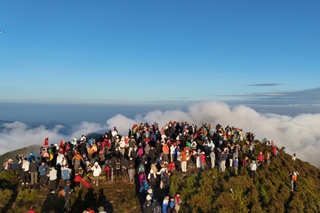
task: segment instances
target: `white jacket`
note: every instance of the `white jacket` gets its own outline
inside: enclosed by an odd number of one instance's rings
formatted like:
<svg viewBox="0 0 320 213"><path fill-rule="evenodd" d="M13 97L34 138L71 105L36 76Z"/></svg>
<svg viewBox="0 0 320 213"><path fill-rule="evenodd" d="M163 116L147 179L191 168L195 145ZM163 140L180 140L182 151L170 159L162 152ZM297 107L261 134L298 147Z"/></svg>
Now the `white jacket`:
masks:
<svg viewBox="0 0 320 213"><path fill-rule="evenodd" d="M101 168L100 165L94 165L91 169L93 172L93 176L100 176L101 172Z"/></svg>

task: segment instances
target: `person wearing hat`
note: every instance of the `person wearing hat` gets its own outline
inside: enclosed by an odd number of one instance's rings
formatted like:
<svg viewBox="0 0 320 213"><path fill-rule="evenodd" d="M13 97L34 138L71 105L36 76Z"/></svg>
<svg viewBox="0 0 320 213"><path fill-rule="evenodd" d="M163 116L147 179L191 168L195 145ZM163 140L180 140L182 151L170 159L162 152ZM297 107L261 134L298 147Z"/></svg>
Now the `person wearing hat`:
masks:
<svg viewBox="0 0 320 213"><path fill-rule="evenodd" d="M102 171L100 166L98 162L95 162L93 167L91 169L93 172L93 178L94 176L93 184L97 184L95 185L98 186L99 178L100 175Z"/></svg>
<svg viewBox="0 0 320 213"><path fill-rule="evenodd" d="M63 189L64 191L64 198L65 202L64 209L67 211L65 212L69 212L71 209L71 203L70 198L71 200L71 194L73 191L70 186L71 184L72 183L68 180L67 180Z"/></svg>
<svg viewBox="0 0 320 213"><path fill-rule="evenodd" d="M101 205L98 209L98 213L108 213L104 210L106 209L102 206Z"/></svg>

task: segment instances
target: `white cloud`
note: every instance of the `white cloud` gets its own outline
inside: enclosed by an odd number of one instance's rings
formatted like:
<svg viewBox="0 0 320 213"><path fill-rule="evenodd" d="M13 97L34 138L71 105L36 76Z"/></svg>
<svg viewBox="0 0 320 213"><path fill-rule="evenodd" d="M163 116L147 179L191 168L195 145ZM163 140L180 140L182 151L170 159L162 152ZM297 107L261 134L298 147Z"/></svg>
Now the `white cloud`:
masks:
<svg viewBox="0 0 320 213"><path fill-rule="evenodd" d="M20 122L7 123L3 124L3 130L0 134L0 154L23 147L34 144L42 145L44 138L49 137L51 143L59 143L60 139L67 140L71 140L73 136L79 137L83 134L99 131L105 131L116 127L122 135L128 133L128 129L135 123L147 122L150 124L157 121L161 127L170 120L183 121L199 125L205 122L209 122L214 126L219 123L224 127L228 125L241 128L245 131L254 132L257 139L267 138L274 141L280 146L286 147L286 152L290 154L296 153L297 157L314 165L320 167L318 160L320 144L320 114L301 114L297 116L286 116L274 114L265 114L259 113L251 108L241 105L231 107L223 102L217 102L210 101L206 102L201 102L191 105L186 112L175 110L160 111L160 110L151 111L145 115L138 115L132 119L120 114L114 116L106 121L105 125L85 121L73 127L71 135L65 135L59 134L59 130L65 127L58 125L52 129L48 129L42 125L33 128L29 128L24 124Z"/></svg>

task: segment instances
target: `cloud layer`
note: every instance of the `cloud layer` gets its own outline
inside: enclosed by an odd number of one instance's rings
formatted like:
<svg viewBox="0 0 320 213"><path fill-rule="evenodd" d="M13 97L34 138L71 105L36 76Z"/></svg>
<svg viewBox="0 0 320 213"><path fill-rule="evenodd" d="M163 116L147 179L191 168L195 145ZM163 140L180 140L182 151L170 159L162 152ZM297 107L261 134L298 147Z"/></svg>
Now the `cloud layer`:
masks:
<svg viewBox="0 0 320 213"><path fill-rule="evenodd" d="M199 102L189 106L186 111L172 110L163 111L157 110L151 111L143 115L138 115L133 119L127 117L123 115L119 114L109 119L103 124L84 121L79 124L72 127L72 134L66 135L60 133L64 126L58 125L51 129L48 129L42 125L36 127L30 128L25 124L20 122L4 123L0 135L0 155L10 151L34 144L42 145L44 138L49 137L49 143L58 143L62 140L71 140L73 136L80 137L81 135L99 131L106 131L116 126L121 134L127 134L129 129L134 123L147 122L149 123L158 122L161 127L170 120L183 121L199 125L205 122L210 123L214 126L219 123L224 127L228 125L241 128L246 132L250 131L255 133L257 139L267 138L269 140L273 140L280 146L286 147L286 152L290 154L296 153L297 157L314 165L320 168L320 164L317 159L319 154L320 146L320 114L302 114L295 116L286 116L274 114L267 114L259 113L251 108L241 105L234 106L232 107L223 102L205 101L207 102Z"/></svg>

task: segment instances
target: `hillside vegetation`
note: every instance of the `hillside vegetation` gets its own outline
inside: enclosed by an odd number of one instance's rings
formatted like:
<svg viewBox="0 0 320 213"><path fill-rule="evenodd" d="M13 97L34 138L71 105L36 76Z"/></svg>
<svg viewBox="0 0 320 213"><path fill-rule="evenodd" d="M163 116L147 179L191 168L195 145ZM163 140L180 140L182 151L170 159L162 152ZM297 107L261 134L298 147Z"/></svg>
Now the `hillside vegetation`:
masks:
<svg viewBox="0 0 320 213"><path fill-rule="evenodd" d="M291 156L282 151L278 156L272 157L270 165L263 164L258 168L255 179L253 181L248 174L249 168L245 167L240 167L238 176L233 175L232 169L227 169L225 174L220 173L215 169L208 171L193 172L189 175L174 175L172 178L171 189L171 193L181 192L182 200L186 201L182 204L182 212L244 212L242 213L250 212L254 213L265 212L320 212L320 196L319 192L320 188L320 176L319 169L306 162L299 160L293 162ZM295 168L300 171L294 192L291 191L290 178L289 174ZM256 147L258 152L262 150L265 154L270 148L270 147L260 144Z"/></svg>
<svg viewBox="0 0 320 213"><path fill-rule="evenodd" d="M256 177L252 180L249 175L249 167L239 167L239 175L235 176L232 169L228 168L225 173L219 173L217 168L211 169L207 169L203 171L196 169L192 161L190 160L188 173L183 173L174 171L171 179L170 194L174 195L179 192L183 201L180 212L210 213L209 212L284 212L320 212L320 174L319 169L305 162L298 159L293 163L291 156L287 154L282 150L278 156L272 157L270 165L262 164L257 170ZM107 212L121 212L136 213L141 212L141 204L139 201L139 191L135 185L125 182L119 181L110 183L106 181L102 174L100 187L95 186L89 189L83 187L75 186L75 191L72 195L71 203L73 212L80 212L85 208L90 207L97 211L97 208L102 205L106 208ZM1 212L16 213L27 212L32 206L36 206L36 212L63 212L64 200L60 193L50 194L47 188L22 188L17 171L4 171L0 173L0 206ZM297 182L295 191L291 192L289 173L295 168L300 171ZM257 141L255 153L262 151L266 153L272 148ZM60 188L64 185L60 182Z"/></svg>

